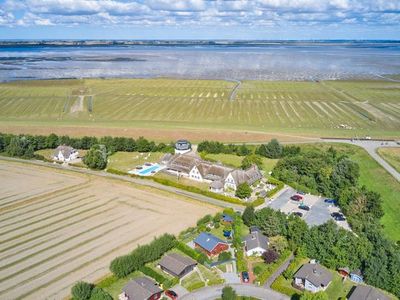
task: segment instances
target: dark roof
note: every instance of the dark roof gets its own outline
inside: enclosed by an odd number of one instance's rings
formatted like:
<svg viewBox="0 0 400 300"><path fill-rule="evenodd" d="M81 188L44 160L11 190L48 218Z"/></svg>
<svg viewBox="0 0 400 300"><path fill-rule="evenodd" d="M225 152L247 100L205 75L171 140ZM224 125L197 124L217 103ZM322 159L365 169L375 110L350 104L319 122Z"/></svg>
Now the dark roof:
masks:
<svg viewBox="0 0 400 300"><path fill-rule="evenodd" d="M254 231L248 235L244 238L244 242L246 243L246 248L247 250L251 250L259 247L266 250L268 247L269 241L267 237L262 234L258 231Z"/></svg>
<svg viewBox="0 0 400 300"><path fill-rule="evenodd" d="M186 256L183 256L177 253L169 253L171 254L164 255L162 259L160 260L159 265L177 275L181 274L187 267L192 266L197 264L198 263L194 260Z"/></svg>
<svg viewBox="0 0 400 300"><path fill-rule="evenodd" d="M294 276L296 278L306 279L310 282L315 286L318 287L322 285L326 287L332 280L332 274L326 269L320 265L318 264L306 263L308 264L305 264L298 270Z"/></svg>
<svg viewBox="0 0 400 300"><path fill-rule="evenodd" d="M200 160L201 159L195 156L183 154L177 154L179 155L174 155L169 161L167 167L172 170L178 171L180 172L189 173L192 168L200 161Z"/></svg>
<svg viewBox="0 0 400 300"><path fill-rule="evenodd" d="M71 157L69 156L76 151L73 147L65 145L61 145L57 147L54 153L54 156L58 156L59 152L63 152L62 153L65 158Z"/></svg>
<svg viewBox="0 0 400 300"><path fill-rule="evenodd" d="M246 182L250 185L251 185L258 180L262 179L262 175L257 166L255 165L252 166L246 170L242 170L238 169L231 172L233 178L237 186L238 185L239 185L245 182Z"/></svg>
<svg viewBox="0 0 400 300"><path fill-rule="evenodd" d="M218 180L216 181L211 182L210 187L210 188L215 189L223 189L224 186L222 182Z"/></svg>
<svg viewBox="0 0 400 300"><path fill-rule="evenodd" d="M227 244L227 243L215 236L209 233L203 232L194 240L194 243L198 244L200 246L204 249L210 252L220 243Z"/></svg>
<svg viewBox="0 0 400 300"><path fill-rule="evenodd" d="M156 282L151 279L147 277L138 277L128 282L123 288L123 292L127 295L130 300L140 300L147 299L153 295L157 293L162 292L162 289L160 289Z"/></svg>
<svg viewBox="0 0 400 300"><path fill-rule="evenodd" d="M182 139L180 140L178 140L175 144L175 148L178 150L187 150L191 149L191 143L189 141Z"/></svg>
<svg viewBox="0 0 400 300"><path fill-rule="evenodd" d="M388 297L378 290L370 286L357 286L353 291L348 299L349 300L389 300L389 297Z"/></svg>

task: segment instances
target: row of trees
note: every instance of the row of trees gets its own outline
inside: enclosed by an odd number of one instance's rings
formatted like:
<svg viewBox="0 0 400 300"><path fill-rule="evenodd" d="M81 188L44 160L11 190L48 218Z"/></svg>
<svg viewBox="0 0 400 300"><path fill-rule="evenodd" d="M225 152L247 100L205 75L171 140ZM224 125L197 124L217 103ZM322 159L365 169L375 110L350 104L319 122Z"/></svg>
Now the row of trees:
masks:
<svg viewBox="0 0 400 300"><path fill-rule="evenodd" d="M0 133L0 152L5 152L12 156L26 156L26 151L29 155L35 151L43 149L55 148L60 145L68 145L76 149L88 150L94 146L101 144L105 146L109 152L121 151L132 152L174 152L174 143L167 145L163 143L157 144L142 137L136 139L124 137L115 137L107 136L99 138L86 136L78 138L79 137L70 137L66 135L62 136L58 136L55 134L51 134L47 136L41 135L22 135L6 134Z"/></svg>
<svg viewBox="0 0 400 300"><path fill-rule="evenodd" d="M256 211L250 206L245 209L242 218L247 226L258 226L268 237L285 237L291 249L299 253L316 259L329 268L335 269L347 266L351 269L361 269L364 275L364 279L367 283L386 290L400 297L400 248L384 237L378 219L370 216L368 220L362 220L364 226L354 229L358 235L338 227L332 220L322 225L309 228L301 218L292 215L288 217L283 213L267 208Z"/></svg>
<svg viewBox="0 0 400 300"><path fill-rule="evenodd" d="M281 158L282 157L295 155L300 152L300 147L296 146L284 146L279 143L276 139L272 139L269 143L258 146L259 147L249 146L245 144L239 145L230 144L226 145L220 142L214 141L204 141L199 144L197 148L198 152L203 152L213 154L218 154L222 153L227 154L235 154L239 156L246 156L250 154L256 154L265 157L273 159Z"/></svg>

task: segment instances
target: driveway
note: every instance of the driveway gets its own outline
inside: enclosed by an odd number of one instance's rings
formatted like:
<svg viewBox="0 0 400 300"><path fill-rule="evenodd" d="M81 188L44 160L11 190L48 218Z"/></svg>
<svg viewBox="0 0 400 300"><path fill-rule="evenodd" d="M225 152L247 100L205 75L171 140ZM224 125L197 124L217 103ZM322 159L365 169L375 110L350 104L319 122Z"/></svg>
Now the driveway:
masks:
<svg viewBox="0 0 400 300"><path fill-rule="evenodd" d="M259 299L272 300L289 300L289 297L272 290L262 287L257 287L252 285L244 284L232 284L231 287L235 290L238 295L243 296L254 297ZM215 285L217 286L206 287L186 295L179 299L186 300L213 300L221 297L222 291L224 285Z"/></svg>
<svg viewBox="0 0 400 300"><path fill-rule="evenodd" d="M382 158L376 152L378 148L383 147L400 147L398 144L392 141L385 142L382 146L383 141L365 140L353 140L353 141L346 139L322 139L322 141L327 142L334 142L345 143L349 144L356 145L365 149L372 158L374 159L388 172L397 180L400 181L400 173L396 170Z"/></svg>

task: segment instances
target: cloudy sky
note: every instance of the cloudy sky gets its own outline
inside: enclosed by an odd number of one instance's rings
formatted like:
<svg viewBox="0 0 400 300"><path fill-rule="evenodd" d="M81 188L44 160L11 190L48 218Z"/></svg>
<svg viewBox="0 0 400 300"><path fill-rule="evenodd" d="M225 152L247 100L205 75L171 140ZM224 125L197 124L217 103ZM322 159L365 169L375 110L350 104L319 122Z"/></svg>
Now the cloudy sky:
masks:
<svg viewBox="0 0 400 300"><path fill-rule="evenodd" d="M400 0L0 0L0 39L97 39L101 38L108 39L400 39Z"/></svg>

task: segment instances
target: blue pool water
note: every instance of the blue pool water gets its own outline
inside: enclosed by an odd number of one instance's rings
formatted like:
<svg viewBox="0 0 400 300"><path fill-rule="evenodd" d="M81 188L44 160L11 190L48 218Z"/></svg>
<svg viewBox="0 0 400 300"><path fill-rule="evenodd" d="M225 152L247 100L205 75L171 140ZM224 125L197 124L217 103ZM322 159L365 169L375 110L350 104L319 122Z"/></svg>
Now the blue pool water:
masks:
<svg viewBox="0 0 400 300"><path fill-rule="evenodd" d="M160 167L157 163L156 165L154 165L145 169L144 169L137 173L140 175L144 175L143 176L151 174L151 172L156 170Z"/></svg>

